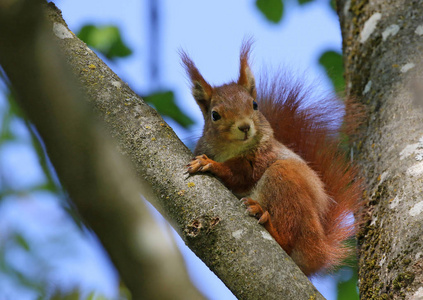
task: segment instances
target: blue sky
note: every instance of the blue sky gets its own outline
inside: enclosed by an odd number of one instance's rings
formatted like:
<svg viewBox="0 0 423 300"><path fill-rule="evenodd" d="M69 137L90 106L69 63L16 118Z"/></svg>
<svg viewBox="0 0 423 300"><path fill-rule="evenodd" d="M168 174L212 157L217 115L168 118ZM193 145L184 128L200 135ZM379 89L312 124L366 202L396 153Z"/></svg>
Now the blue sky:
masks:
<svg viewBox="0 0 423 300"><path fill-rule="evenodd" d="M161 0L159 5L161 12L161 29L158 33L161 45L160 53L160 82L151 82L147 68L149 57L149 34L147 22L148 17L146 1L127 0L123 1L111 1L57 0L56 3L72 31L76 32L87 23L98 25L116 25L121 29L124 40L134 52L132 56L109 64L112 69L137 92L144 94L158 88L169 88L175 91L180 107L197 122L188 132L170 121L172 126L183 141L188 141L201 134L202 119L201 114L190 94L188 82L177 52L181 47L189 53L206 80L215 85L234 79L238 72L238 60L241 41L246 36L253 36L256 41L252 55L252 67L255 74L265 67L275 68L284 67L295 76L304 76L305 81L318 85L324 91L329 91L331 86L322 68L317 65L318 58L322 52L329 49L341 51L341 38L337 15L329 7L328 1L318 0L301 7L294 1L288 1L282 23L275 25L268 23L255 7L255 1L227 0L202 1L194 0ZM81 233L64 213L56 196L41 192L7 197L0 202L0 240L6 238L8 230L20 232L32 241L40 254L58 256L45 270L47 278L69 287L78 286L87 291L95 289L108 296L116 295L117 277L96 239ZM30 148L29 135L21 121L14 120L13 130L19 139L13 143L0 145L0 188L6 184L17 190L27 189L45 180L34 151ZM219 280L204 265L182 246L183 242L178 240L192 277L210 299L235 299ZM66 256L54 254L63 250L60 246L45 248L38 240L59 239L66 236L63 240L72 241L72 246L68 245ZM334 298L335 282L329 278L321 278L316 284L329 300ZM0 273L0 299L6 299L13 294L14 283ZM27 259L23 253L14 253L8 258L20 269ZM22 289L21 299L34 299L32 293ZM0 110L6 106L5 100L0 98Z"/></svg>

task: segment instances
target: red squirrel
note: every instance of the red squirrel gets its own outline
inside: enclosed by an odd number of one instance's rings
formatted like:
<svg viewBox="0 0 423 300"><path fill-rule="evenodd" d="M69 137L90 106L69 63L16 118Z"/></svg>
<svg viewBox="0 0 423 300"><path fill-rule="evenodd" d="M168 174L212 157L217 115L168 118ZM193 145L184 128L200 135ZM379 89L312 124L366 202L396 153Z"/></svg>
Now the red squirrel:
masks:
<svg viewBox="0 0 423 300"><path fill-rule="evenodd" d="M304 90L301 84L293 83L281 76L271 81L262 82L261 88L257 86L248 62L251 45L247 40L241 48L239 77L237 81L215 87L211 86L202 76L191 59L182 51L181 57L192 83L192 93L203 114L205 123L202 137L199 140L194 152L196 156L188 165L188 173L207 172L214 174L228 188L244 202L250 215L256 217L258 220L307 276L338 266L350 251L343 242L355 233L355 225L350 215L358 209L361 189L359 180L355 180L358 171L346 160L344 153L338 149L339 135L333 122L342 106L333 99L323 99L316 106L307 102L308 91Z"/></svg>

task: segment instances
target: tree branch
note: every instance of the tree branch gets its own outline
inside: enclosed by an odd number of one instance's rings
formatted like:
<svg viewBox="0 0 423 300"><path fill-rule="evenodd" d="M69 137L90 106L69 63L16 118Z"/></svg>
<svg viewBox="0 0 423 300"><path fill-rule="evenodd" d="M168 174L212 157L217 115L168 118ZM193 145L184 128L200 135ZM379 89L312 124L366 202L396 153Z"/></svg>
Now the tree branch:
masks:
<svg viewBox="0 0 423 300"><path fill-rule="evenodd" d="M337 2L343 37L344 61L346 68L347 94L360 100L368 109L367 126L362 128L358 159L361 163L368 184L367 191L369 202L366 213L367 217L359 234L359 270L360 293L362 298L398 299L396 298L417 299L423 297L423 257L421 247L423 240L423 203L422 199L423 183L423 121L421 80L423 73L422 57L423 49L423 7L421 1L415 1L391 3L383 0L363 1L343 1Z"/></svg>
<svg viewBox="0 0 423 300"><path fill-rule="evenodd" d="M80 92L53 38L50 22L45 21L42 1L25 1L1 2L0 7L0 62L12 84L20 104L40 133L59 176L84 220L96 233L111 257L122 278L130 290L134 299L203 299L202 295L192 285L184 267L183 261L175 246L160 230L140 198L140 193L151 190L145 183L140 186L126 160L117 153L115 146L110 138L92 117L88 105L83 101L84 95Z"/></svg>
<svg viewBox="0 0 423 300"><path fill-rule="evenodd" d="M117 141L121 152L130 158L139 178L148 183L153 189L157 199L149 199L173 225L188 245L231 290L239 299L257 299L265 297L269 299L324 299L270 235L252 218L248 217L241 203L218 181L210 176L202 175L189 177L185 176L185 166L193 155L180 141L159 115L132 91L82 42L69 31L59 12L52 4L48 6L48 16L52 23L51 27L67 60L87 94L90 102L100 119L104 120L108 129ZM25 66L18 59L24 59L28 63L37 61L37 57L27 57L24 49L14 48L16 55L21 54L10 68L10 72L26 72ZM13 83L22 81L20 87L24 89L25 84L24 79L32 80L33 75L27 78L20 73L16 77L9 75ZM32 48L39 46L38 51L47 51L45 36L42 43L33 41ZM79 132L85 129L75 123L74 131ZM96 205L92 205L92 212L96 213ZM58 118L53 124L64 122ZM54 147L48 150L53 156ZM35 0L27 0L25 6ZM111 211L106 217L113 217ZM14 87L19 90L19 83ZM11 44L11 48L19 46ZM48 49L54 48L49 44ZM112 204L118 206L119 202Z"/></svg>

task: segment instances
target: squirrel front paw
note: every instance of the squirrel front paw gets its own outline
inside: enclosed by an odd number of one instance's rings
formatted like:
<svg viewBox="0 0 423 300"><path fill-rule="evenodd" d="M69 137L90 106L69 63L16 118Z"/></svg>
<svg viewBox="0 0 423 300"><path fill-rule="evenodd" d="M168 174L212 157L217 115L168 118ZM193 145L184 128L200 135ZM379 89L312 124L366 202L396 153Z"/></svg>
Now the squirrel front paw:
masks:
<svg viewBox="0 0 423 300"><path fill-rule="evenodd" d="M198 172L205 172L210 170L214 161L210 159L204 154L194 158L187 166L188 168L187 172L191 174Z"/></svg>

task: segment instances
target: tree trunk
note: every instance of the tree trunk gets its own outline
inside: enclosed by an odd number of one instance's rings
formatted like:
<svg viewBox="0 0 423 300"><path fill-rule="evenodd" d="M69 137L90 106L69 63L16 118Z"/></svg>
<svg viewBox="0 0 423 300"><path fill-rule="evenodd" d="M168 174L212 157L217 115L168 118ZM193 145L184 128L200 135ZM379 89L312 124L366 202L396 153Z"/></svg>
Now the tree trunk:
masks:
<svg viewBox="0 0 423 300"><path fill-rule="evenodd" d="M423 92L423 68L422 64L423 42L423 1L408 0L398 1L376 0L368 1L341 0L337 2L343 38L344 62L346 69L347 96L359 99L367 107L367 119L356 139L357 153L355 157L360 163L367 182L366 196L369 202L363 213L364 219L358 237L359 251L359 284L361 299L423 299Z"/></svg>
<svg viewBox="0 0 423 300"><path fill-rule="evenodd" d="M47 9L50 22L47 32L54 34L68 62L88 96L90 103L117 142L120 152L129 158L140 179L151 187L157 197L148 197L177 230L187 244L229 288L239 299L324 299L281 248L257 222L254 218L249 217L241 203L217 180L207 175L187 176L185 167L192 155L155 111L147 105L100 60L88 47L69 31L58 10L51 3ZM20 99L36 126L44 126L45 132L40 131L61 179L73 198L71 186L72 180L66 181L65 161L60 161L61 155L53 152L67 147L66 140L61 140L64 144L57 148L48 135L48 129L43 118L49 111L49 105L45 103L44 110L31 110L30 100L42 102L44 98L35 93L29 96L26 87L31 87L35 77L40 85L44 84L41 90L57 89L57 85L43 78L46 70L56 69L51 61L48 69L38 69L43 61L37 58L58 54L48 34L37 32L42 30L35 6L40 0L19 0L5 4L0 1L0 36L1 62L18 95L27 95L26 99ZM86 219L101 220L94 229L101 227L101 221L105 225L113 211L106 208L96 210L94 203L88 210L84 208L83 201L74 201L78 209L84 209ZM120 260L114 260L124 280L133 282L146 280L145 278L133 276L118 264ZM108 244L100 237L107 251L121 244L117 239L113 245L113 235L106 237ZM121 253L133 252L135 248L123 249ZM75 124L76 133L85 130ZM113 204L119 210L119 198ZM20 36L26 39L15 42ZM54 122L64 122L57 117ZM148 243L149 239L144 239L142 243ZM68 96L65 89L62 96ZM122 221L127 219L121 214ZM100 215L106 209L106 215ZM167 282L163 282L163 286L168 286ZM56 164L63 164L59 169Z"/></svg>

